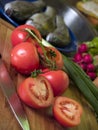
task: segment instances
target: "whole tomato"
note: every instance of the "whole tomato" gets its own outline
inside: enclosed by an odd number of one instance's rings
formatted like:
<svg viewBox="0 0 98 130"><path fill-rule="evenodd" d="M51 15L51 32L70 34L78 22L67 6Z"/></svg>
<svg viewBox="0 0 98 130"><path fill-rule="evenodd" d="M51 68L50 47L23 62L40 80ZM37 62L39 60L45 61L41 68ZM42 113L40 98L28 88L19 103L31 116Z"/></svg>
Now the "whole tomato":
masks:
<svg viewBox="0 0 98 130"><path fill-rule="evenodd" d="M28 75L33 71L39 67L39 58L36 47L31 43L27 42L24 43L24 42L20 44L19 44L13 48L12 47L11 54L11 63L14 68L19 72L22 74Z"/></svg>
<svg viewBox="0 0 98 130"><path fill-rule="evenodd" d="M68 76L64 71L60 70L52 70L54 71L49 71L42 74L42 75L46 77L46 78L50 83L53 90L54 96L57 96L63 94L67 89L69 85L69 77Z"/></svg>
<svg viewBox="0 0 98 130"><path fill-rule="evenodd" d="M51 59L52 64L54 61L56 68L57 69L62 69L64 65L63 59L61 54L56 48L52 47L48 46L50 47L46 47L44 48L46 52L46 54L49 59L50 61ZM44 61L44 55L43 51L41 47L38 47L38 52L41 58L42 56L43 60L42 62L45 62ZM42 67L41 65L42 68L47 68L47 64L45 67L45 63L42 63Z"/></svg>
<svg viewBox="0 0 98 130"><path fill-rule="evenodd" d="M36 108L44 108L50 106L53 102L53 92L50 84L46 78L42 76L36 76L38 77L34 78L29 77L24 80L19 86L17 89L17 91L20 97L23 102L31 107Z"/></svg>
<svg viewBox="0 0 98 130"><path fill-rule="evenodd" d="M24 24L25 25L21 25L17 27L12 31L11 38L11 42L13 46L17 46L16 45L21 43L24 42L31 42L36 45L38 45L37 41L35 41L37 40L33 38L25 29L27 28L33 31L40 40L41 40L41 35L39 31L34 27L33 26Z"/></svg>
<svg viewBox="0 0 98 130"><path fill-rule="evenodd" d="M76 101L70 98L58 96L55 100L54 102L53 109L53 114L57 121L62 125L66 127L72 127L76 126L80 124L81 118L83 111L81 105Z"/></svg>

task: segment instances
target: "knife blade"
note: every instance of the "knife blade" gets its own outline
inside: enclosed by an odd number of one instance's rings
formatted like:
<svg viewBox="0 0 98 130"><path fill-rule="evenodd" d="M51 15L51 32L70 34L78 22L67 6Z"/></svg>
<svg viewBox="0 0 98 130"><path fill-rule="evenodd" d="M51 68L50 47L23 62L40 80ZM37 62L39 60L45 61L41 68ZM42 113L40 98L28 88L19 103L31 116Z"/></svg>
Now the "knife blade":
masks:
<svg viewBox="0 0 98 130"><path fill-rule="evenodd" d="M30 128L28 120L23 106L18 96L16 91L15 86L11 78L5 65L3 60L1 58L0 61L0 86L5 96L6 97L12 111L15 116L15 117L19 123L22 129L25 130L30 130Z"/></svg>

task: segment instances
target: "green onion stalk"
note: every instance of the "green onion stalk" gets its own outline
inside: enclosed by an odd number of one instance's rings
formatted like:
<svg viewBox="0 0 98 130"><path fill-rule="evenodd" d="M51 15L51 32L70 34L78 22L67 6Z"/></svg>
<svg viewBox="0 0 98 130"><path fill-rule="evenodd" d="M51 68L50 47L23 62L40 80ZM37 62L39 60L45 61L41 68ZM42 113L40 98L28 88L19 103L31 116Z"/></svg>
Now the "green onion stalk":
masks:
<svg viewBox="0 0 98 130"><path fill-rule="evenodd" d="M49 68L50 66L51 70L56 68L56 63L49 59L47 55L47 50L46 52L45 48L42 43L42 40L41 40L35 35L33 31L27 28L25 29L31 36L31 37L35 38L37 41L43 52L45 59L45 61ZM53 56L52 54L51 56ZM51 51L50 52L51 54ZM52 53L53 55L53 52Z"/></svg>

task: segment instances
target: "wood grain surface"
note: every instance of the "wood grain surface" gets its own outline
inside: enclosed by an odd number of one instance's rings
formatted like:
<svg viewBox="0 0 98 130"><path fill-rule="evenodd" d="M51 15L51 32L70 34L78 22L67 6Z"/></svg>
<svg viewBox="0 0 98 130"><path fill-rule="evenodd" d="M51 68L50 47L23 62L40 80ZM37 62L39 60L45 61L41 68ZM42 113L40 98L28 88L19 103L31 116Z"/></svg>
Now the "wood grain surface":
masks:
<svg viewBox="0 0 98 130"><path fill-rule="evenodd" d="M76 127L72 128L65 128L58 124L56 120L53 117L50 110L49 109L41 110L36 110L29 107L24 104L23 105L29 121L31 130L98 130L98 124L96 119L92 108L91 107L80 92L77 90L76 86L72 83L71 82L69 88L64 95L65 96L72 98L79 102L82 105L83 109L83 113L80 125ZM10 52L12 47L11 44L10 37L11 33L14 28L13 26L1 19L0 20L0 52L2 55L3 60L4 60L10 75L16 87L17 87L24 78L24 77L16 73L16 71L11 67L10 62ZM7 101L2 92L1 87L0 89L0 130L21 130L21 129L11 110Z"/></svg>

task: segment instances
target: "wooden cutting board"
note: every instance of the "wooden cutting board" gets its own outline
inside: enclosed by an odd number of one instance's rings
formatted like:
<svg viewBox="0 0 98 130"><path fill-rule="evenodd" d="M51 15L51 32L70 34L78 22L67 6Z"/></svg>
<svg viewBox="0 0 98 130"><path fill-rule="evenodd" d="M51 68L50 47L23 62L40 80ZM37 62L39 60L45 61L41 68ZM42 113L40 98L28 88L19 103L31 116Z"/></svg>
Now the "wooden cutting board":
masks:
<svg viewBox="0 0 98 130"><path fill-rule="evenodd" d="M44 110L35 110L29 107L24 104L23 104L29 121L31 130L68 130L98 130L98 124L95 117L94 113L92 109L81 93L78 91L74 84L70 84L69 88L64 95L65 96L72 98L79 102L82 105L83 109L83 113L80 125L76 127L72 128L65 128L58 124L56 120L53 117L51 113L52 112L47 109ZM15 70L11 67L10 62L10 51L12 47L11 44L10 37L11 33L14 28L13 26L1 19L0 20L0 52L2 55L3 60L4 60L10 75L16 87L22 81L24 77L23 77L15 72ZM0 89L0 130L21 130L21 129L11 110L7 101L2 92L1 87Z"/></svg>

